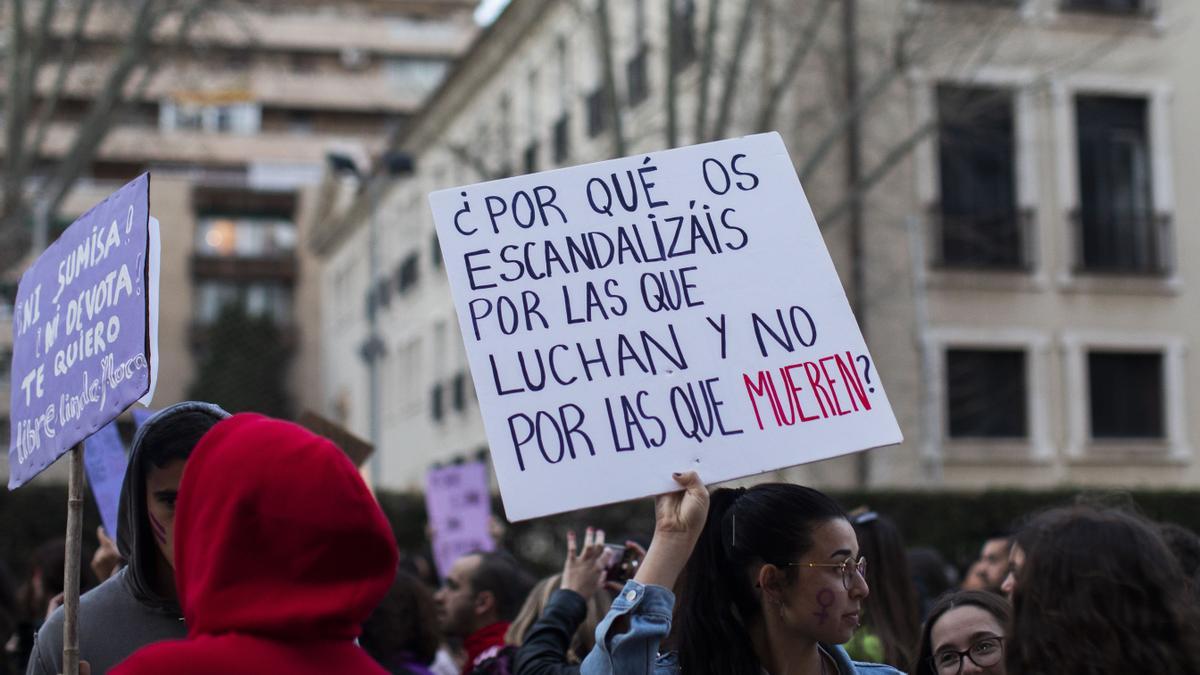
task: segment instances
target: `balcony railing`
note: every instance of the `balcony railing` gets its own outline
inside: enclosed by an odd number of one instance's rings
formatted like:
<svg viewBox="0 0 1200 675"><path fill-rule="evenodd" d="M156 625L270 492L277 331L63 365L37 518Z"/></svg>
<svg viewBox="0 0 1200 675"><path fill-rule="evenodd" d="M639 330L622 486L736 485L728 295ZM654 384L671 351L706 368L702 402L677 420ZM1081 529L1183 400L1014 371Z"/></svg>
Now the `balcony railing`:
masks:
<svg viewBox="0 0 1200 675"><path fill-rule="evenodd" d="M1158 12L1160 0L1062 0L1061 9L1068 12L1073 12L1133 16L1151 16Z"/></svg>
<svg viewBox="0 0 1200 675"><path fill-rule="evenodd" d="M1074 272L1084 274L1157 276L1169 276L1175 268L1172 218L1170 214L1106 215L1084 219L1079 210L1073 210L1069 216L1074 237Z"/></svg>
<svg viewBox="0 0 1200 675"><path fill-rule="evenodd" d="M191 259L192 275L197 278L216 278L236 280L268 280L293 281L297 275L297 264L294 256L245 258L214 256L194 253Z"/></svg>
<svg viewBox="0 0 1200 675"><path fill-rule="evenodd" d="M1026 272L1032 269L1037 261L1034 231L1034 210L1026 208L1002 215L960 216L947 216L938 204L930 210L931 259L933 268L1008 271Z"/></svg>

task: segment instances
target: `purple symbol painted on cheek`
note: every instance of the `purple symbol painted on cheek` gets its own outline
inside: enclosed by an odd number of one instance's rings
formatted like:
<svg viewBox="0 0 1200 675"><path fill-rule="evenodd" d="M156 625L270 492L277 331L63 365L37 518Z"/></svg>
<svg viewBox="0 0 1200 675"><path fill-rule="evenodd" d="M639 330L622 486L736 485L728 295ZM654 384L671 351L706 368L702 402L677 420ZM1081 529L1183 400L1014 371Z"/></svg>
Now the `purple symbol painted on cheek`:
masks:
<svg viewBox="0 0 1200 675"><path fill-rule="evenodd" d="M818 619L820 624L825 624L829 616L829 609L834 604L835 596L831 589L825 588L820 591L816 596L816 600L821 610L813 613Z"/></svg>
<svg viewBox="0 0 1200 675"><path fill-rule="evenodd" d="M165 528L152 513L148 513L149 519L155 539L162 545L166 545L166 532Z"/></svg>

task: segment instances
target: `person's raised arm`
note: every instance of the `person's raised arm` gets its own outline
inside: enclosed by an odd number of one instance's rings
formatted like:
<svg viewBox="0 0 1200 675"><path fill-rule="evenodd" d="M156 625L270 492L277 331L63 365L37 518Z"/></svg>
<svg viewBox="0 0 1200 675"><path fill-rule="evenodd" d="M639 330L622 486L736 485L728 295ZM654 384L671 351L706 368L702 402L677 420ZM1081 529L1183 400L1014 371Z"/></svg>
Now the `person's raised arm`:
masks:
<svg viewBox="0 0 1200 675"><path fill-rule="evenodd" d="M645 585L655 585L671 589L685 566L703 529L707 515L709 495L703 484L695 472L673 475L675 481L685 489L657 496L655 506L655 529L650 547L634 578L638 582Z"/></svg>
<svg viewBox="0 0 1200 675"><path fill-rule="evenodd" d="M659 646L670 630L674 596L671 590L687 562L703 530L708 510L709 495L696 472L673 475L682 490L658 496L655 503L655 529L650 547L635 576L616 597L611 610L596 629L596 645L581 665L581 675L648 675L657 671Z"/></svg>
<svg viewBox="0 0 1200 675"><path fill-rule="evenodd" d="M552 594L543 613L530 629L515 657L515 675L573 675L579 672L578 666L569 664L567 654L574 636L587 614L587 600L600 589L604 579L607 562L604 532L588 527L585 534L582 549L577 550L575 532L567 532L567 554L561 577L561 588Z"/></svg>

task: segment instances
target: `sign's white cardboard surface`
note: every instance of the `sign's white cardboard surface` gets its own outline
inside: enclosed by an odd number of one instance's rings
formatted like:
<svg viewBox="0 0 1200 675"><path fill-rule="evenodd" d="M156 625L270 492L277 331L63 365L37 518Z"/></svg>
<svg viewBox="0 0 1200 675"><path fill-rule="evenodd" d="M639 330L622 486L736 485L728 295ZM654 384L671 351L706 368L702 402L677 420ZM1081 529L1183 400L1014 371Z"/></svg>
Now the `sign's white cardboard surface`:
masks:
<svg viewBox="0 0 1200 675"><path fill-rule="evenodd" d="M671 472L695 469L708 484L900 442L902 435L780 135L770 133L596 163L435 192L430 200L507 516L514 521L675 490Z"/></svg>

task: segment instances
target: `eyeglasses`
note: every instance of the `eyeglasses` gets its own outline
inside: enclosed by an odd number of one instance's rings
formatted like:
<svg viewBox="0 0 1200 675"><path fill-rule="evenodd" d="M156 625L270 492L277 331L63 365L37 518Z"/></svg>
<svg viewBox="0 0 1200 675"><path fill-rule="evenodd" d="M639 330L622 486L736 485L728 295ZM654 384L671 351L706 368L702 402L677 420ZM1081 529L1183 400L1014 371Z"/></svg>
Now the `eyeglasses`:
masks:
<svg viewBox="0 0 1200 675"><path fill-rule="evenodd" d="M797 566L813 568L839 568L841 574L844 588L849 591L854 580L853 576L855 572L865 580L867 565L867 561L865 556L860 556L856 562L853 558L848 558L842 562L834 563L818 563L810 562L806 563L800 562L787 563L786 566Z"/></svg>
<svg viewBox="0 0 1200 675"><path fill-rule="evenodd" d="M1002 638L998 637L986 637L972 644L968 650L958 651L948 649L939 652L930 659L935 670L942 675L959 675L962 671L964 656L970 659L972 663L981 668L993 666L999 663L1003 655Z"/></svg>

